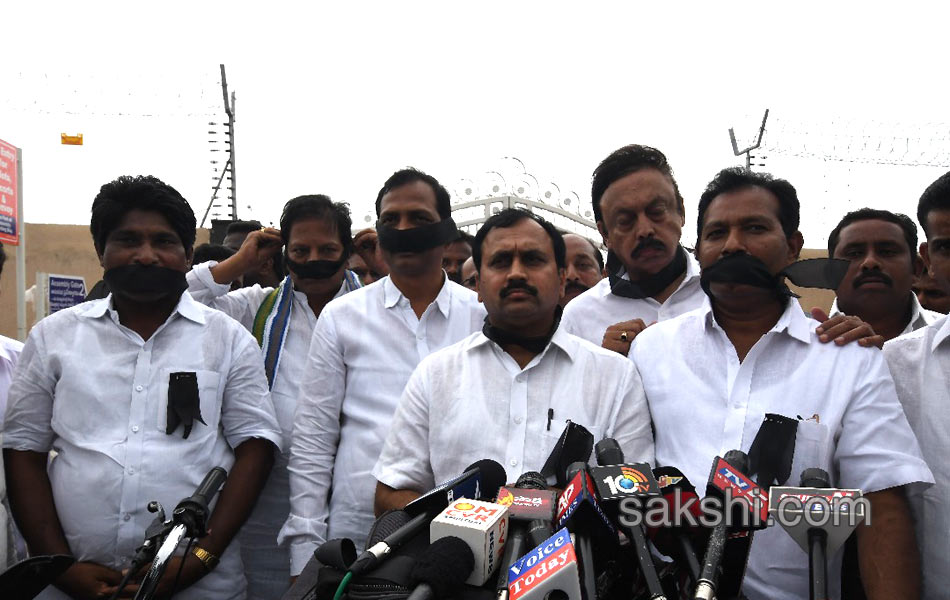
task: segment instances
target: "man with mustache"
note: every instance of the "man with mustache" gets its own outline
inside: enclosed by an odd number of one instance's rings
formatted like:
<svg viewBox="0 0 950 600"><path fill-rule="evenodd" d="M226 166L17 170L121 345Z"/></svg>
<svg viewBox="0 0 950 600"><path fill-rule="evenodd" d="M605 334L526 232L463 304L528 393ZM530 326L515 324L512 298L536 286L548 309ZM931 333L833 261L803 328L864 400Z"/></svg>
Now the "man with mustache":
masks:
<svg viewBox="0 0 950 600"><path fill-rule="evenodd" d="M588 239L578 234L568 233L563 235L566 248L566 262L567 266L566 275L565 293L561 304L562 308L578 296L592 287L604 278L604 265L600 250Z"/></svg>
<svg viewBox="0 0 950 600"><path fill-rule="evenodd" d="M208 534L170 560L155 596L179 599L244 599L245 583L238 545L230 542L252 510L282 440L266 383L263 360L252 336L230 317L195 302L187 292L185 275L191 260L196 226L193 210L177 191L153 177L121 177L102 187L93 204L90 229L111 295L58 312L36 324L30 332L10 392L3 445L11 507L32 555L68 554L78 559L40 599L107 598L113 594L155 515L145 509L155 499L168 509L193 493L211 467L222 466L230 473L208 522ZM142 574L136 575L122 597L133 597ZM47 467L49 450L58 452Z"/></svg>
<svg viewBox="0 0 950 600"><path fill-rule="evenodd" d="M454 476L477 459L490 458L504 465L511 480L524 471L540 471L568 420L582 425L592 432L596 441L608 436L618 440L628 461L653 462L652 430L639 379L629 360L565 332L559 326L560 302L564 292L566 267L564 239L552 224L522 209L506 209L490 217L478 232L473 245L473 257L478 270L479 296L488 312L482 330L449 347L431 355L420 364L405 387L376 468L376 512L401 507L435 485Z"/></svg>
<svg viewBox="0 0 950 600"><path fill-rule="evenodd" d="M634 338L650 324L677 316L700 307L705 297L699 283L699 269L694 257L679 244L685 220L685 207L666 156L657 149L640 145L629 145L614 151L598 165L593 174L591 196L597 226L608 249L606 268L608 277L579 296L565 308L562 325L567 331L607 348L626 355ZM855 317L837 315L829 319L816 312L816 318L821 317L821 341L842 344L866 338L863 343L883 343L868 326Z"/></svg>
<svg viewBox="0 0 950 600"><path fill-rule="evenodd" d="M804 468L819 467L830 473L832 487L861 488L871 503L872 524L859 526L857 534L862 573L869 599L919 598L919 559L903 486L934 482L898 402L893 383L879 350L855 344L840 346L821 343L815 330L818 322L805 316L783 281L786 271L793 273L803 242L799 226L799 203L795 189L786 181L735 167L720 172L707 187L699 202L697 254L701 270L701 283L707 297L701 308L651 327L639 335L630 353L642 377L656 433L656 463L678 467L693 482L706 481L714 457L734 448L750 455L750 473L761 486L797 484ZM752 600L788 600L808 597L808 560L795 541L777 526L755 534L742 591ZM830 559L829 581L833 599L838 597L841 551ZM798 284L834 286L836 282L806 282L796 278Z"/></svg>
<svg viewBox="0 0 950 600"><path fill-rule="evenodd" d="M255 336L262 350L268 382L280 425L285 447L289 447L300 383L315 325L327 302L362 287L356 275L344 267L353 250L350 234L352 224L348 207L322 194L296 197L285 204L280 221L280 230L265 228L249 233L236 254L221 262L200 264L187 274L189 291L196 300L220 310L238 321ZM268 600L282 596L290 581L290 558L288 549L277 546L277 536L290 511L290 490L286 455L278 457L253 513L241 531L240 542L248 580L248 600ZM278 286L265 288L255 285L228 293L230 282L243 273L271 264L283 250L289 272Z"/></svg>
<svg viewBox="0 0 950 600"><path fill-rule="evenodd" d="M886 341L933 323L943 315L922 308L911 288L915 277L923 271L922 262L917 253L917 226L905 215L888 211L865 208L847 214L829 235L828 244L829 256L850 261L851 266L837 290L837 296L830 312L856 315L869 324Z"/></svg>
<svg viewBox="0 0 950 600"><path fill-rule="evenodd" d="M298 575L319 545L329 539L347 537L362 547L374 520L373 501L376 480L371 476L399 397L414 368L430 353L461 340L480 327L485 313L475 294L447 278L441 266L445 245L457 237L457 227L451 218L450 195L435 178L411 168L394 173L379 191L376 202L378 239L390 274L379 281L328 303L317 322L306 362L301 374L290 459L291 513L280 533L280 543L290 545L292 575Z"/></svg>
<svg viewBox="0 0 950 600"><path fill-rule="evenodd" d="M924 455L936 478L936 485L926 490L916 490L909 495L921 549L924 598L946 597L950 579L950 466L947 459L950 449L947 433L950 429L950 334L950 320L944 316L937 322L884 344L884 353L897 387L897 392L911 426L917 435ZM918 203L917 218L927 238L919 248L927 270L941 289L950 292L950 172L935 180L924 192Z"/></svg>

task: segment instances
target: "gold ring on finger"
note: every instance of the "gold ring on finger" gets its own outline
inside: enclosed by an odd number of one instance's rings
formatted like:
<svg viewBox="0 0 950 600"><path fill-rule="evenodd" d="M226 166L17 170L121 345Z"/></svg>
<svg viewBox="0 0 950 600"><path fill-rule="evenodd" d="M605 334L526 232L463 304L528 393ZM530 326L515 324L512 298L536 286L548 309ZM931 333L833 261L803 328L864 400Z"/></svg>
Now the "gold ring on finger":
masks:
<svg viewBox="0 0 950 600"><path fill-rule="evenodd" d="M627 331L622 331L620 335L620 340L624 342L628 341L628 335Z"/></svg>

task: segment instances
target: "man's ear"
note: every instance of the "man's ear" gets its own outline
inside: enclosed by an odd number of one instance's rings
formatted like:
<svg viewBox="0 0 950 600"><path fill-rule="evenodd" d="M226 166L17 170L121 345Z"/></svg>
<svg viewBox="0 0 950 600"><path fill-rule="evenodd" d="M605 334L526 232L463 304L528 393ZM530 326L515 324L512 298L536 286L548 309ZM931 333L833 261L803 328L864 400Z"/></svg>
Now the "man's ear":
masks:
<svg viewBox="0 0 950 600"><path fill-rule="evenodd" d="M926 270L932 277L934 273L930 272L930 267L929 248L927 242L922 242L919 247L919 253L921 258L922 264L922 270Z"/></svg>
<svg viewBox="0 0 950 600"><path fill-rule="evenodd" d="M789 252L789 258L791 262L797 261L800 257L801 251L803 247L804 243L803 235L800 231L796 231L793 235L788 238Z"/></svg>
<svg viewBox="0 0 950 600"><path fill-rule="evenodd" d="M186 267L190 270L193 264L194 246L186 249Z"/></svg>
<svg viewBox="0 0 950 600"><path fill-rule="evenodd" d="M477 300L482 303L483 301L480 289L480 273L476 268L475 277L475 290L477 294Z"/></svg>
<svg viewBox="0 0 950 600"><path fill-rule="evenodd" d="M567 269L562 267L558 268L559 278L559 287L560 293L559 298L559 302L563 300L566 294L566 277Z"/></svg>
<svg viewBox="0 0 950 600"><path fill-rule="evenodd" d="M924 263L922 259L919 255L914 254L912 257L912 270L914 278L917 278L921 276L925 269Z"/></svg>

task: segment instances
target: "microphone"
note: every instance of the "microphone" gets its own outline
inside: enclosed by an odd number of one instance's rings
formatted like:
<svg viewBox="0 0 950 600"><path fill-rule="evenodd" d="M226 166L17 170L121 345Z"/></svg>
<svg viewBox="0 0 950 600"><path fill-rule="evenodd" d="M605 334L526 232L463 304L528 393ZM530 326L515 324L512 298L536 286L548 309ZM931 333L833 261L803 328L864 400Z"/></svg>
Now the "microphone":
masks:
<svg viewBox="0 0 950 600"><path fill-rule="evenodd" d="M819 468L809 468L802 472L800 487L771 487L769 501L770 513L809 556L810 596L813 600L823 600L828 599L827 556L836 552L852 533L854 529L866 516L866 500L861 500L863 491L856 489L836 489L830 487L830 478L827 472Z"/></svg>
<svg viewBox="0 0 950 600"><path fill-rule="evenodd" d="M597 501L594 485L587 471L587 464L580 462L575 462L568 467L567 476L569 483L562 493L558 501L557 527L567 527L574 534L581 567L581 581L585 600L596 600L596 587L593 556L593 546L595 539L601 543L617 542L617 535L615 529Z"/></svg>
<svg viewBox="0 0 950 600"><path fill-rule="evenodd" d="M768 501L759 487L744 473L748 471L749 464L748 455L738 450L731 450L723 457L715 457L707 487L707 496L719 497L724 502L721 518L710 535L704 560L693 600L712 600L716 597L720 574L726 570L721 568L728 535L731 531L753 528L764 528L767 524ZM745 561L751 541L751 535L747 534L740 544L741 548L730 559L730 573L738 573L738 578L730 581L730 587L740 584L745 566ZM722 597L730 597L722 586ZM738 588L732 595L738 595Z"/></svg>
<svg viewBox="0 0 950 600"><path fill-rule="evenodd" d="M485 459L472 464L459 476L441 485L406 505L404 511L412 517L409 521L363 552L350 566L349 571L355 577L374 568L395 550L423 530L431 519L457 497L469 496L478 498L483 490L488 491L494 496L500 486L504 484L506 475L503 467L494 460Z"/></svg>
<svg viewBox="0 0 950 600"><path fill-rule="evenodd" d="M433 519L430 525L430 543L445 537L457 537L464 541L471 548L474 558L474 566L465 582L469 584L479 586L485 583L497 567L502 555L508 524L508 508L494 503L476 500L460 499L452 503Z"/></svg>
<svg viewBox="0 0 950 600"><path fill-rule="evenodd" d="M521 475L516 482L514 487L501 487L495 502L509 508L509 535L506 543L496 586L498 600L504 600L508 594L508 569L518 558L522 556L527 548L538 546L551 535L556 496L554 492L546 489L546 481L539 472L530 471Z"/></svg>
<svg viewBox="0 0 950 600"><path fill-rule="evenodd" d="M469 576L475 564L475 558L469 545L461 539L453 536L437 539L418 557L410 574L410 579L416 586L406 600L433 600L451 597Z"/></svg>
<svg viewBox="0 0 950 600"><path fill-rule="evenodd" d="M666 466L654 468L653 473L657 480L666 510L664 522L668 526L669 534L664 534L663 529L656 528L650 531L652 540L660 551L674 558L677 563L686 565L687 574L695 587L700 575L700 565L688 524L681 523L678 516L670 513L669 508L684 507L689 517L693 519L692 523L698 523L702 514L698 497L693 486L681 471L674 467Z"/></svg>
<svg viewBox="0 0 950 600"><path fill-rule="evenodd" d="M569 477L565 477L569 465L578 461L586 463L590 457L594 442L593 436L585 427L568 420L566 425L540 472L547 481L548 485L563 489L567 486ZM548 416L549 424L553 416L553 410L549 410Z"/></svg>
<svg viewBox="0 0 950 600"><path fill-rule="evenodd" d="M511 600L583 600L579 580L577 555L567 528L563 528L514 563L508 570L508 589Z"/></svg>
<svg viewBox="0 0 950 600"><path fill-rule="evenodd" d="M206 475L192 496L182 499L173 511L173 520L183 523L194 536L203 537L206 533L206 525L209 512L208 504L227 479L227 471L220 467L213 467Z"/></svg>
<svg viewBox="0 0 950 600"><path fill-rule="evenodd" d="M611 514L616 518L621 508L626 516L635 511L642 521L642 512L645 500L658 496L658 484L654 477L649 464L643 463L624 464L624 456L618 442L611 438L605 438L596 444L596 452L598 467L591 468L590 473L597 487L597 492L605 506L611 507ZM644 532L641 524L626 526L623 519L618 519L621 529L629 539L634 548L641 572L648 588L651 600L665 600L665 595L649 550Z"/></svg>

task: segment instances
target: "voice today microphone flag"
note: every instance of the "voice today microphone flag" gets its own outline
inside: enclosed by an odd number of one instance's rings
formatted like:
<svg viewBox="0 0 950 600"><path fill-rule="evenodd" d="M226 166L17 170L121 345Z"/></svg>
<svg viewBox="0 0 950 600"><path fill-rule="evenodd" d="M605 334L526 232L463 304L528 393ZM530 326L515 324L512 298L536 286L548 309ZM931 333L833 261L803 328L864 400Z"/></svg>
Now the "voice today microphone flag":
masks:
<svg viewBox="0 0 950 600"><path fill-rule="evenodd" d="M552 590L562 590L568 599L581 599L581 594L577 556L568 530L563 528L512 565L509 569L509 600L543 598Z"/></svg>

